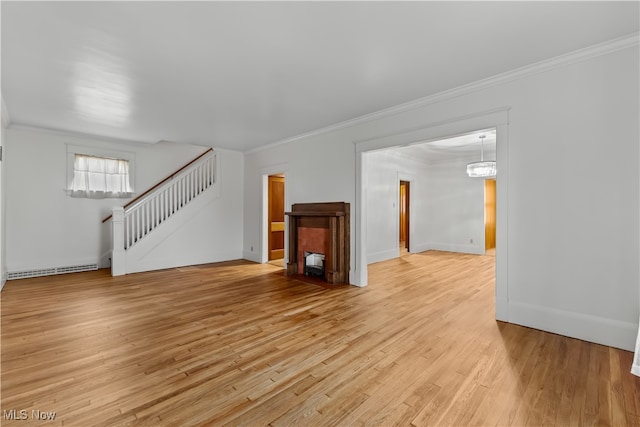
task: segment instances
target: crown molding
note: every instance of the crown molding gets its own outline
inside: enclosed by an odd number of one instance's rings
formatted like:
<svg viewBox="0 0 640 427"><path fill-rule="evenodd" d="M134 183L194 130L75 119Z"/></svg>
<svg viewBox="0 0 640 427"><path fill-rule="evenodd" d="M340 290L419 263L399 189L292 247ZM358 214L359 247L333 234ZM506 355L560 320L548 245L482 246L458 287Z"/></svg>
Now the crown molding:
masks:
<svg viewBox="0 0 640 427"><path fill-rule="evenodd" d="M381 119L468 94L559 68L605 55L636 46L640 45L640 32L614 39L538 62L471 83L454 88L365 115L268 144L245 151L245 154L252 154L278 146L315 136Z"/></svg>
<svg viewBox="0 0 640 427"><path fill-rule="evenodd" d="M1 123L3 128L7 128L10 124L10 117L8 108L5 102L4 97L0 95L1 105L1 113L0 111L1 119Z"/></svg>
<svg viewBox="0 0 640 427"><path fill-rule="evenodd" d="M106 142L121 144L137 144L143 146L150 146L156 143L135 140L104 136L93 134L56 129L20 123L13 122L9 124L8 129L29 131L42 133L59 136L74 137L74 138L100 140Z"/></svg>
<svg viewBox="0 0 640 427"><path fill-rule="evenodd" d="M42 133L52 135L66 137L72 137L78 139L91 139L91 140L124 145L131 145L133 144L142 147L148 147L164 143L181 145L182 143L164 140L160 140L155 142L151 142L136 140L104 136L93 134L69 131L49 128L19 123L11 122L7 129L15 130L19 130ZM217 148L211 145L202 145L185 143L183 144L197 147L210 148L217 152L226 151L236 151L234 150L226 150Z"/></svg>

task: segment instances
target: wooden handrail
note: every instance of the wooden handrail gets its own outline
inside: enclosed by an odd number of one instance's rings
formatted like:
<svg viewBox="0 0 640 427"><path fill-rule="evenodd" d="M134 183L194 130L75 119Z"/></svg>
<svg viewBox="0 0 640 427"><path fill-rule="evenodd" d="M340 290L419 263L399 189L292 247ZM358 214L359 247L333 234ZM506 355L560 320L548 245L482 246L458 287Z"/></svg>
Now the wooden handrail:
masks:
<svg viewBox="0 0 640 427"><path fill-rule="evenodd" d="M148 194L166 182L170 180L175 176L209 153L213 151L213 148L209 148L209 149L198 156L185 165L162 180L129 202L122 207L125 209L132 205L140 199ZM103 224L112 218L112 215L110 215L101 221Z"/></svg>

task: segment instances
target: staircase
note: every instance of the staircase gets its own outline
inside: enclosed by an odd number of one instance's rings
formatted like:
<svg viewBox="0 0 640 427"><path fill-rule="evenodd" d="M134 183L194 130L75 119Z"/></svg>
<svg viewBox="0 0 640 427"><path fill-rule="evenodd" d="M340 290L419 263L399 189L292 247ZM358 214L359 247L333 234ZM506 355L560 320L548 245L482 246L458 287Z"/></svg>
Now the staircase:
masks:
<svg viewBox="0 0 640 427"><path fill-rule="evenodd" d="M159 231L171 232L171 222L178 226L180 221L168 221L174 217L178 218L184 215L183 211L190 210L194 204L206 194L210 194L216 183L217 161L216 153L210 149L139 196L123 207L113 208L112 215L102 222L112 219L112 252L111 265L112 275L116 276L138 271L145 271L134 265L137 260L141 259L145 251L152 250L161 238ZM149 248L141 248L146 244Z"/></svg>

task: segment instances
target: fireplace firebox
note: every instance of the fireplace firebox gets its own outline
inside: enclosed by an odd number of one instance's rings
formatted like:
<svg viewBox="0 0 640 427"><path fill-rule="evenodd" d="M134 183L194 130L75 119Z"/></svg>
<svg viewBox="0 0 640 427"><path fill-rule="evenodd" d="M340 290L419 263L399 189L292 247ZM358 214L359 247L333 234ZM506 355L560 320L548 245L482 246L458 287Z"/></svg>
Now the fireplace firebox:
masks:
<svg viewBox="0 0 640 427"><path fill-rule="evenodd" d="M321 253L304 251L304 274L307 276L319 277L324 278L325 270L325 255Z"/></svg>

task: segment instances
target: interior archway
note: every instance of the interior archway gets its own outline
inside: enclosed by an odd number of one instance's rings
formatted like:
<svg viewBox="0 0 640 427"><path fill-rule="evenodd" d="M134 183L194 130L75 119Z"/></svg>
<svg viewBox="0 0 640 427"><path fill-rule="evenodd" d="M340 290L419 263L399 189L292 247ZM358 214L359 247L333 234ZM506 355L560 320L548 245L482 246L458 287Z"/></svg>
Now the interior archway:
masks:
<svg viewBox="0 0 640 427"><path fill-rule="evenodd" d="M496 128L496 157L499 169L496 181L497 190L496 259L496 320L508 321L508 245L508 179L509 175L508 152L508 119L509 107L496 110L479 113L432 124L427 124L423 127L367 140L354 142L356 153L356 201L355 224L355 266L352 283L358 286L366 286L368 282L367 237L367 154L372 151L387 148L397 147L441 139L473 132L481 129Z"/></svg>

